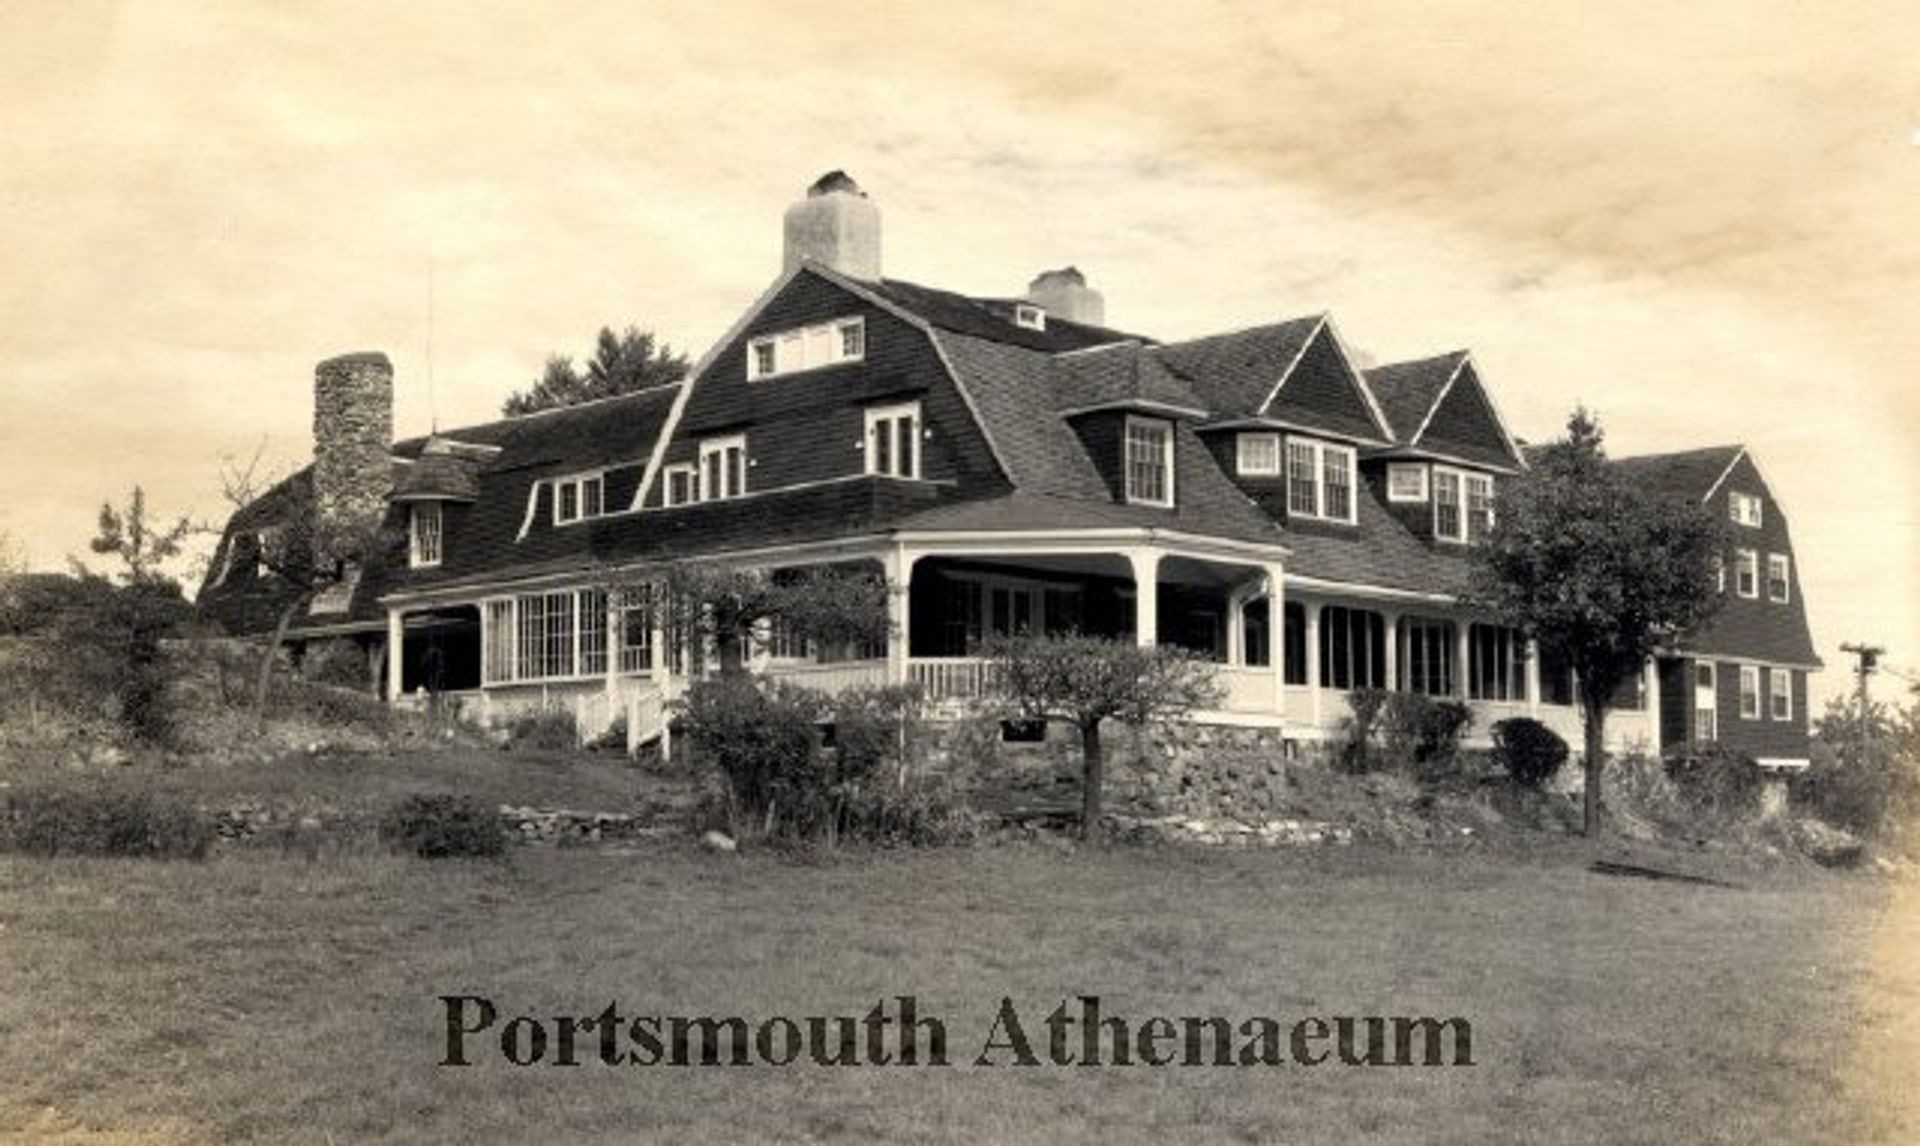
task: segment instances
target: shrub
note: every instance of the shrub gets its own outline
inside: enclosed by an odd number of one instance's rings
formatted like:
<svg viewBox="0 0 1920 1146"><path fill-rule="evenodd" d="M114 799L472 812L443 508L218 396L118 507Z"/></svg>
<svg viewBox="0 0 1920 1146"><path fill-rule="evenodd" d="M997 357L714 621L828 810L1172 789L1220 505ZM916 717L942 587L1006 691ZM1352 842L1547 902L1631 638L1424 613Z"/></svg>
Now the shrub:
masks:
<svg viewBox="0 0 1920 1146"><path fill-rule="evenodd" d="M499 857L505 852L508 838L497 811L473 797L461 795L409 795L391 806L381 820L379 835L393 849L426 858Z"/></svg>
<svg viewBox="0 0 1920 1146"><path fill-rule="evenodd" d="M1394 764L1408 768L1419 778L1432 779L1446 773L1454 763L1460 741L1471 722L1471 711L1463 701L1452 699L1437 699L1418 693L1389 693L1381 712L1379 722L1388 755Z"/></svg>
<svg viewBox="0 0 1920 1146"><path fill-rule="evenodd" d="M351 638L316 641L307 647L300 663L300 675L308 681L367 693L373 688L366 651Z"/></svg>
<svg viewBox="0 0 1920 1146"><path fill-rule="evenodd" d="M1752 757L1713 743L1679 745L1664 756L1664 766L1666 773L1691 811L1718 819L1739 819L1755 814L1758 810L1765 780Z"/></svg>
<svg viewBox="0 0 1920 1146"><path fill-rule="evenodd" d="M773 825L777 814L805 819L812 814L813 793L826 785L816 751L817 722L823 714L820 694L773 681L761 681L744 675L728 674L694 684L683 701L682 730L704 761L721 777L734 819Z"/></svg>
<svg viewBox="0 0 1920 1146"><path fill-rule="evenodd" d="M1872 751L1863 754L1854 742L1838 747L1816 739L1809 768L1791 778L1789 792L1793 807L1815 816L1829 824L1863 836L1883 839L1897 836L1920 815L1920 765L1902 755L1884 739L1875 744Z"/></svg>
<svg viewBox="0 0 1920 1146"><path fill-rule="evenodd" d="M67 855L129 856L163 859L203 859L216 836L211 820L179 798L112 785L74 789L49 789L18 794L9 801L9 815L0 839L9 849L42 856Z"/></svg>
<svg viewBox="0 0 1920 1146"><path fill-rule="evenodd" d="M839 782L864 782L884 771L891 771L895 780L902 784L928 749L922 690L916 685L852 688L834 697L831 702Z"/></svg>
<svg viewBox="0 0 1920 1146"><path fill-rule="evenodd" d="M1374 742L1379 733L1380 719L1391 694L1382 689L1365 688L1352 690L1348 695L1349 715L1341 724L1341 738L1338 744L1336 762L1342 770L1357 773L1369 771L1375 764Z"/></svg>
<svg viewBox="0 0 1920 1146"><path fill-rule="evenodd" d="M625 753L627 746L627 720L624 712L615 716L602 733L588 741L584 746L587 750L597 752L614 752Z"/></svg>
<svg viewBox="0 0 1920 1146"><path fill-rule="evenodd" d="M507 727L506 746L511 750L535 750L562 751L576 748L580 744L576 723L572 713L564 709L546 708L514 718Z"/></svg>
<svg viewBox="0 0 1920 1146"><path fill-rule="evenodd" d="M1491 730L1495 757L1515 782L1525 787L1538 788L1550 780L1569 758L1569 746L1562 737L1537 720L1526 717L1511 717L1495 723Z"/></svg>

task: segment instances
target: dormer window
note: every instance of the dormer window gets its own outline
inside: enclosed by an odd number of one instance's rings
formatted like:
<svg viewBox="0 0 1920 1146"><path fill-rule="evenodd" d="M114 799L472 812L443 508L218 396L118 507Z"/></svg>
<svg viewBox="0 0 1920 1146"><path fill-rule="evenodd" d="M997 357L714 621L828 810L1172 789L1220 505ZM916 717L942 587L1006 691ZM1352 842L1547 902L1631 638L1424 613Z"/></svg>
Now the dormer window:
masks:
<svg viewBox="0 0 1920 1146"><path fill-rule="evenodd" d="M1164 420L1130 416L1126 419L1124 434L1124 479L1126 500L1131 503L1170 507L1174 504L1173 467L1173 437L1171 424Z"/></svg>
<svg viewBox="0 0 1920 1146"><path fill-rule="evenodd" d="M1045 331L1047 322L1046 312L1038 306L1023 303L1015 305L1014 314L1015 324L1023 328L1038 331Z"/></svg>
<svg viewBox="0 0 1920 1146"><path fill-rule="evenodd" d="M920 403L914 402L907 404L870 408L865 413L865 472L869 474L918 479L920 475Z"/></svg>
<svg viewBox="0 0 1920 1146"><path fill-rule="evenodd" d="M1388 501L1397 503L1422 502L1428 501L1428 468L1424 464L1395 462L1387 466L1387 485Z"/></svg>
<svg viewBox="0 0 1920 1146"><path fill-rule="evenodd" d="M1752 528L1760 528L1763 523L1763 511L1761 498L1753 495L1737 492L1732 492L1729 499L1729 507L1730 519L1737 524Z"/></svg>
<svg viewBox="0 0 1920 1146"><path fill-rule="evenodd" d="M1280 476L1280 438L1276 433L1246 432L1236 435L1236 470L1239 475L1269 477Z"/></svg>
<svg viewBox="0 0 1920 1146"><path fill-rule="evenodd" d="M1439 540L1467 543L1482 540L1493 523L1493 480L1490 475L1437 466L1431 471L1434 508L1434 535Z"/></svg>
<svg viewBox="0 0 1920 1146"><path fill-rule="evenodd" d="M601 516L604 511L604 476L597 473L589 475L579 475L557 480L554 484L554 520L557 525L565 525L585 519Z"/></svg>
<svg viewBox="0 0 1920 1146"><path fill-rule="evenodd" d="M1288 437L1285 444L1288 489L1287 496L1289 516L1352 523L1356 521L1354 492L1357 457L1353 448L1308 438Z"/></svg>
<svg viewBox="0 0 1920 1146"><path fill-rule="evenodd" d="M700 500L707 501L736 498L745 495L747 484L746 438L742 434L724 438L711 439L701 443L699 453Z"/></svg>
<svg viewBox="0 0 1920 1146"><path fill-rule="evenodd" d="M751 381L862 360L865 348L864 319L857 317L823 323L754 338L748 343L747 376Z"/></svg>
<svg viewBox="0 0 1920 1146"><path fill-rule="evenodd" d="M663 471L664 491L664 504L669 507L689 504L697 500L697 470L692 464L678 464L665 467Z"/></svg>
<svg viewBox="0 0 1920 1146"><path fill-rule="evenodd" d="M432 567L441 564L443 548L443 523L442 504L437 501L423 501L412 504L410 519L409 563L412 568Z"/></svg>

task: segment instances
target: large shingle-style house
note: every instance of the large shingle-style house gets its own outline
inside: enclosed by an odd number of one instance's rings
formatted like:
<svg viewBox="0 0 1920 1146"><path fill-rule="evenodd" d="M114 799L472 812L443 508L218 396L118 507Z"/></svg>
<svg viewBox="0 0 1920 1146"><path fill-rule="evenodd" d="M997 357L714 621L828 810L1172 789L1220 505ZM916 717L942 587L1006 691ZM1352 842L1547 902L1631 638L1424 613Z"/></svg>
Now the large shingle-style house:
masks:
<svg viewBox="0 0 1920 1146"><path fill-rule="evenodd" d="M261 573L255 556L297 491L320 512L378 517L407 540L359 567L295 619L297 640L352 640L396 701L433 688L484 714L566 702L591 726L626 712L633 739L647 739L700 652L670 646L637 583L676 560L719 559L775 568L830 564L884 573L896 636L882 648L819 649L770 633L756 667L826 689L876 682L919 682L936 701L961 701L983 690L980 638L1020 630L1073 630L1182 645L1217 660L1227 690L1220 709L1194 719L1277 729L1285 739L1321 739L1346 715L1346 691L1370 685L1467 699L1478 739L1503 715L1535 714L1579 742L1567 672L1534 656L1519 635L1462 610L1469 549L1490 523L1496 488L1528 465L1469 354L1461 352L1361 371L1325 314L1169 344L1107 326L1102 298L1073 267L1043 273L1020 298L975 298L890 278L881 272L879 209L837 171L786 212L784 271L679 384L599 402L390 443L392 369L379 354L330 359L316 370L316 463L232 520L200 597L206 610L238 631L266 629L292 589ZM1727 500L1753 533L1727 561L1729 610L1710 630L1650 667L1609 724L1614 740L1647 744L1713 737L1781 763L1806 758L1805 674L1815 666L1782 515L1745 451L1728 448L1620 463L1662 492Z"/></svg>

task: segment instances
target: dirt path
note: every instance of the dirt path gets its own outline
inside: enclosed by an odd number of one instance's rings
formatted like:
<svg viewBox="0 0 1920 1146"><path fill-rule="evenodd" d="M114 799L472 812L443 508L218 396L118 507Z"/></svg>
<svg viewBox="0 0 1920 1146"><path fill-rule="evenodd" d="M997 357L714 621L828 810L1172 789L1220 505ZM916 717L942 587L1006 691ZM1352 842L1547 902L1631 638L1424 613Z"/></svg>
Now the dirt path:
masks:
<svg viewBox="0 0 1920 1146"><path fill-rule="evenodd" d="M1848 1099L1875 1113L1875 1142L1903 1146L1920 1141L1920 871L1909 870L1895 889L1873 935L1866 982L1862 986L1861 1020L1848 1075Z"/></svg>

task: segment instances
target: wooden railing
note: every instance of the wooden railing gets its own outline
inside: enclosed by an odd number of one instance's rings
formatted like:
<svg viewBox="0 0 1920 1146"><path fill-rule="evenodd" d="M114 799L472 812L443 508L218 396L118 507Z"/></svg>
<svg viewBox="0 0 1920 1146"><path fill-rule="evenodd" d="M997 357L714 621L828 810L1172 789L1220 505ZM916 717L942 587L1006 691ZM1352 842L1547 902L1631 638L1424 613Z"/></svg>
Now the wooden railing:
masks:
<svg viewBox="0 0 1920 1146"><path fill-rule="evenodd" d="M795 685L834 695L849 689L878 686L886 683L887 663L884 659L819 664L807 663L772 663L766 670L768 676Z"/></svg>
<svg viewBox="0 0 1920 1146"><path fill-rule="evenodd" d="M974 700L987 695L996 668L992 661L979 658L915 658L909 661L909 680L921 687L926 698L935 702Z"/></svg>

